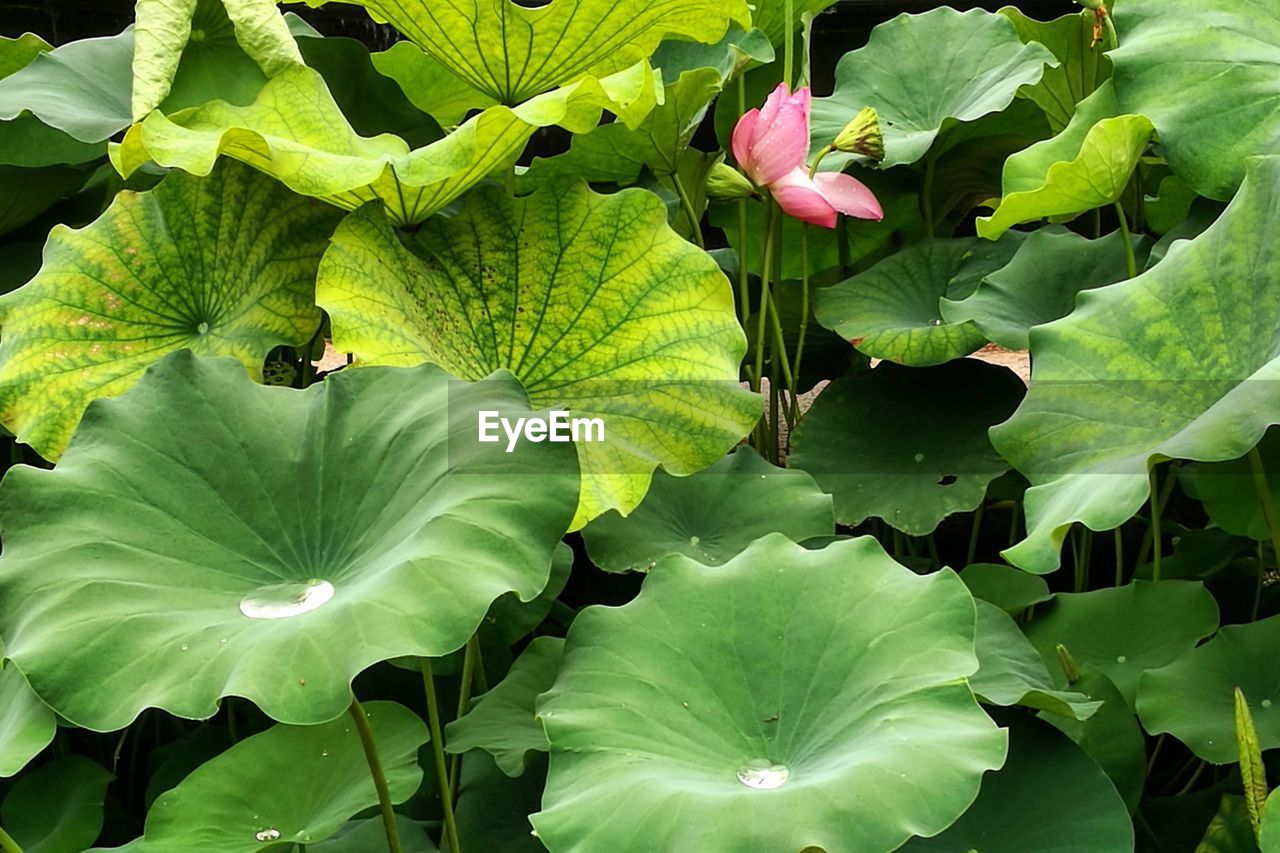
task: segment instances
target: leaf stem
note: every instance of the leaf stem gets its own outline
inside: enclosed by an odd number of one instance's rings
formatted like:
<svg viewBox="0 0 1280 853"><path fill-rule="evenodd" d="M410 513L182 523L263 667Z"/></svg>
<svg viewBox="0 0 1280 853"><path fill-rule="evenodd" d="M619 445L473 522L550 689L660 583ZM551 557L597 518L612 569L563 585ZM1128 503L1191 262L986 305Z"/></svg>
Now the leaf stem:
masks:
<svg viewBox="0 0 1280 853"><path fill-rule="evenodd" d="M925 222L927 236L931 239L935 237L935 227L933 203L933 199L936 165L936 158L932 156L926 156L924 182L922 194L922 211Z"/></svg>
<svg viewBox="0 0 1280 853"><path fill-rule="evenodd" d="M1115 587L1123 586L1124 582L1124 550L1122 532L1121 527L1116 527L1114 531L1115 565Z"/></svg>
<svg viewBox="0 0 1280 853"><path fill-rule="evenodd" d="M784 8L786 36L784 55L783 79L789 90L792 82L794 35L794 15L793 0L785 0Z"/></svg>
<svg viewBox="0 0 1280 853"><path fill-rule="evenodd" d="M771 201L767 203L765 222L763 254L760 275L760 289L761 295L757 318L755 371L756 383L754 390L759 392L760 388L759 382L763 374L766 324L769 302L769 290L774 246L773 233L773 225L776 215L776 206Z"/></svg>
<svg viewBox="0 0 1280 853"><path fill-rule="evenodd" d="M1132 236L1123 206L1120 202L1115 202L1115 208L1118 218L1120 230L1125 251L1127 275L1130 280L1138 275L1136 259Z"/></svg>
<svg viewBox="0 0 1280 853"><path fill-rule="evenodd" d="M445 828L444 834L448 841L449 848L452 853L460 853L460 844L452 805L453 801L443 747L443 739L439 704L435 688L430 659L426 657L420 657L420 664L428 706L428 722L442 805Z"/></svg>
<svg viewBox="0 0 1280 853"><path fill-rule="evenodd" d="M985 502L981 502L974 511L972 525L967 548L965 565L968 566L973 564L976 555L984 512L985 512Z"/></svg>
<svg viewBox="0 0 1280 853"><path fill-rule="evenodd" d="M355 723L378 798L380 809L390 853L401 853L402 850L389 789L365 711L357 698L353 696L349 711Z"/></svg>
<svg viewBox="0 0 1280 853"><path fill-rule="evenodd" d="M701 230L700 218L697 213L678 173L674 171L671 175L672 181L683 210L690 223L691 235L693 240L698 247L705 250L706 246Z"/></svg>
<svg viewBox="0 0 1280 853"><path fill-rule="evenodd" d="M462 668L457 715L454 719L460 719L468 712L470 703L477 665L480 653L478 633L474 633L466 644ZM458 789L461 755L453 754L450 760L449 787L452 794L456 797Z"/></svg>
<svg viewBox="0 0 1280 853"><path fill-rule="evenodd" d="M1159 581L1161 577L1161 554L1162 550L1161 535L1161 523L1162 502L1158 488L1158 476L1156 467L1153 465L1149 471L1149 485L1151 496L1151 536L1153 565L1152 574L1153 581Z"/></svg>

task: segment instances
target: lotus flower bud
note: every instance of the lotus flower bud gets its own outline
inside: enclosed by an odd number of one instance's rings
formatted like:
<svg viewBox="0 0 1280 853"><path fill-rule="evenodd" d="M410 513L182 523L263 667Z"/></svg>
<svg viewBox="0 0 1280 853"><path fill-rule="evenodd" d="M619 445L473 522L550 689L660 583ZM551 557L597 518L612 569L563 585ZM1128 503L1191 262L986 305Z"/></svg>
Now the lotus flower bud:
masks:
<svg viewBox="0 0 1280 853"><path fill-rule="evenodd" d="M858 154L876 161L882 161L885 155L883 135L876 110L871 107L864 107L844 128L836 137L832 147L841 152Z"/></svg>
<svg viewBox="0 0 1280 853"><path fill-rule="evenodd" d="M754 187L747 178L735 169L722 162L718 162L711 168L706 181L706 193L708 198L715 201L734 201L754 196L756 192Z"/></svg>

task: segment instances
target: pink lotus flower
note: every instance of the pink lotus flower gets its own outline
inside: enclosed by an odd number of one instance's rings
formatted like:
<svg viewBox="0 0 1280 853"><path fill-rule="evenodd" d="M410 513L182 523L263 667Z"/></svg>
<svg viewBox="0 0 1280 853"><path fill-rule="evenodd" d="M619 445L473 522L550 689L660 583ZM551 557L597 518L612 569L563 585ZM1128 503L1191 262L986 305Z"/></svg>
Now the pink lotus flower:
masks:
<svg viewBox="0 0 1280 853"><path fill-rule="evenodd" d="M869 188L851 176L837 172L816 173L811 179L805 160L809 147L810 90L805 86L791 95L787 83L782 83L769 95L762 109L752 109L741 117L734 130L731 144L735 159L757 185L766 187L784 212L801 220L827 228L835 228L838 212L861 219L878 220L883 218L882 208Z"/></svg>

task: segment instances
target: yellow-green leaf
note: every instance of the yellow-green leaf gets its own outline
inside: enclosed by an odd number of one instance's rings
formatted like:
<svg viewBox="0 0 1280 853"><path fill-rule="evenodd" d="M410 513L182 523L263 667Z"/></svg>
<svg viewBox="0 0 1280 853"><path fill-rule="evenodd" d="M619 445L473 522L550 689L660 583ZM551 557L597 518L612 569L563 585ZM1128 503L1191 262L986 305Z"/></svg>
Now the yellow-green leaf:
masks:
<svg viewBox="0 0 1280 853"><path fill-rule="evenodd" d="M1240 769L1246 809L1255 835L1260 837L1262 818L1268 795L1265 767L1263 763L1259 738L1247 701L1239 686L1234 688L1234 704L1236 735Z"/></svg>
<svg viewBox="0 0 1280 853"><path fill-rule="evenodd" d="M506 0L468 3L441 3L434 0L347 0L367 9L376 20L386 21L473 88L504 104L511 106L587 75L595 77L612 74L647 59L666 36L705 42L718 41L732 20L749 27L750 15L746 0L555 0L535 9ZM327 0L306 0L315 7Z"/></svg>
<svg viewBox="0 0 1280 853"><path fill-rule="evenodd" d="M1120 115L1112 86L1109 82L1080 104L1078 110L1065 130L1053 138L1036 144L1010 157L1006 162L1002 177L1003 197L992 216L977 219L977 231L981 237L995 240L1016 224L1048 217L1066 219L1119 200L1153 134L1152 122L1144 116Z"/></svg>
<svg viewBox="0 0 1280 853"><path fill-rule="evenodd" d="M292 66L269 80L251 105L239 106L220 101L169 116L156 111L130 129L121 143L111 149L113 163L127 177L149 160L198 175L208 175L220 155L236 158L277 178L298 193L317 197L349 210L374 199L384 202L392 219L401 225L421 222L496 169L512 164L535 129L556 123L578 133L595 126L604 107L624 121L639 122L656 101L654 73L642 62L605 79L586 78L512 108L497 105L475 116L445 138L415 150L394 134L362 137L349 125L318 72L304 66Z"/></svg>
<svg viewBox="0 0 1280 853"><path fill-rule="evenodd" d="M641 502L655 466L685 476L712 464L750 429L759 412L759 400L738 388L738 368L747 344L735 318L731 287L712 259L681 239L667 226L665 207L653 194L637 189L597 196L580 181L559 183L514 200L496 187L483 187L470 194L458 216L431 218L413 236L398 236L381 211L371 205L348 217L336 232L317 279L317 301L331 316L335 347L354 354L357 364L411 365L431 360L460 378L479 378L504 367L524 383L534 408L553 407L604 420L604 442L578 442L583 485L575 527L613 507L625 514Z"/></svg>
<svg viewBox="0 0 1280 853"><path fill-rule="evenodd" d="M331 208L289 192L273 180L231 162L203 181L177 172L148 193L121 192L103 215L80 231L56 226L46 244L42 269L30 283L0 299L0 422L48 459L58 459L91 399L119 394L133 386L147 367L175 349L191 349L198 354L235 356L257 377L265 355L276 345L303 345L317 330L320 316L312 301L315 271L338 213Z"/></svg>
<svg viewBox="0 0 1280 853"><path fill-rule="evenodd" d="M184 49L190 37L193 18L198 0L137 0L135 11L134 49L132 62L133 82L131 101L132 116L136 122L160 104L168 94Z"/></svg>

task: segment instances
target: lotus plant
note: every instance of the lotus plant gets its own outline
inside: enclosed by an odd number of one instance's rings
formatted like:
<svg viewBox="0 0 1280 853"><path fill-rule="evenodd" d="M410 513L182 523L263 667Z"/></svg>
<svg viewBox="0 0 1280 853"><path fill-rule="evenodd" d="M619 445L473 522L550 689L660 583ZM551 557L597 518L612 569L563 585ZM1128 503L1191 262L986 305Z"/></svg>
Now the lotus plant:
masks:
<svg viewBox="0 0 1280 853"><path fill-rule="evenodd" d="M762 108L749 110L737 123L731 140L734 157L756 185L766 188L784 212L800 220L826 228L835 228L839 212L859 219L880 221L884 215L880 204L868 187L853 177L839 172L817 172L805 164L810 142L810 89L804 86L791 94L787 83L780 83L770 95Z"/></svg>

